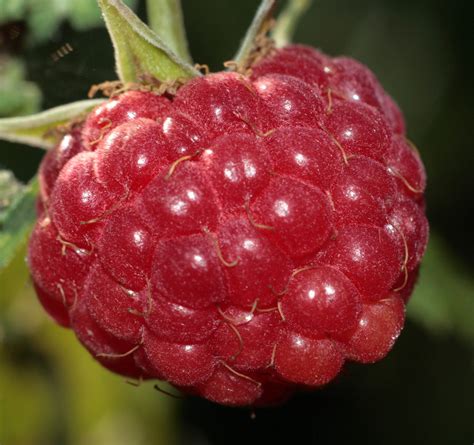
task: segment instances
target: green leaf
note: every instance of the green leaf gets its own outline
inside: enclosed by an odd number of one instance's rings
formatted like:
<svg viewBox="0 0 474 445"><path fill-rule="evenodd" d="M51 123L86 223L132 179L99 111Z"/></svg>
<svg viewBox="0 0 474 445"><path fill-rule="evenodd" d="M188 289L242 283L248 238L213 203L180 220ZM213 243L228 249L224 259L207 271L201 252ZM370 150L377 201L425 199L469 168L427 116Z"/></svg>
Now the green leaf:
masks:
<svg viewBox="0 0 474 445"><path fill-rule="evenodd" d="M291 43L297 24L301 17L310 6L312 1L313 0L288 0L285 8L279 15L275 26L272 32L272 36L276 43L277 47L282 47L290 43Z"/></svg>
<svg viewBox="0 0 474 445"><path fill-rule="evenodd" d="M419 282L408 306L408 316L425 327L429 331L436 335L451 335L469 343L474 347L474 325L473 321L474 309L474 281L470 272L463 269L462 265L458 263L448 248L436 235L432 235L428 249L422 264Z"/></svg>
<svg viewBox="0 0 474 445"><path fill-rule="evenodd" d="M17 180L11 171L7 170L0 170L0 222L8 209L17 195L20 194L24 186L22 183Z"/></svg>
<svg viewBox="0 0 474 445"><path fill-rule="evenodd" d="M185 79L202 75L195 68L181 59L171 51L161 39L145 24L120 0L98 0L115 50L115 57L117 73L122 82L141 82L144 76L150 75L163 82L170 82L180 79Z"/></svg>
<svg viewBox="0 0 474 445"><path fill-rule="evenodd" d="M181 4L181 0L147 0L147 14L150 27L156 34L160 36L163 41L167 43L172 51L186 61L191 63L192 59L189 52L185 29Z"/></svg>
<svg viewBox="0 0 474 445"><path fill-rule="evenodd" d="M47 110L34 115L20 117L0 119L0 139L22 143L46 149L53 148L57 138L52 130L60 125L68 122L72 119L79 117L94 107L104 102L102 99L78 101Z"/></svg>
<svg viewBox="0 0 474 445"><path fill-rule="evenodd" d="M38 191L38 182L35 177L11 202L8 208L0 214L0 270L7 266L19 248L24 244L36 218L35 204Z"/></svg>
<svg viewBox="0 0 474 445"><path fill-rule="evenodd" d="M234 60L239 66L246 66L248 61L249 57L255 49L256 39L261 35L268 31L271 21L276 2L275 0L263 0L260 5L249 28L235 57Z"/></svg>
<svg viewBox="0 0 474 445"><path fill-rule="evenodd" d="M19 59L10 57L6 55L0 55L0 117L16 116L34 113L39 109L41 98L41 93L38 87L34 83L26 81L26 71L23 62Z"/></svg>
<svg viewBox="0 0 474 445"><path fill-rule="evenodd" d="M25 36L28 43L32 45L36 45L51 39L65 20L69 20L74 29L84 30L103 24L96 0L0 0L0 25L9 22L21 21L26 23L28 31ZM131 7L135 7L137 0L123 0Z"/></svg>

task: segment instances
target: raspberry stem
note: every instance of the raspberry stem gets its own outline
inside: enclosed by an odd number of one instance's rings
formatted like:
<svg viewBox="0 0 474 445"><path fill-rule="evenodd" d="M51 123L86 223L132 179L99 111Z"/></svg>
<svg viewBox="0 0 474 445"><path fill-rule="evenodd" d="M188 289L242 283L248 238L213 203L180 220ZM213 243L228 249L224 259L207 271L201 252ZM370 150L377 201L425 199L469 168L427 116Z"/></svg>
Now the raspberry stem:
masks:
<svg viewBox="0 0 474 445"><path fill-rule="evenodd" d="M288 44L291 43L294 32L300 18L311 5L311 0L288 0L286 7L280 14L278 18L275 26L272 32L272 36L276 43L277 47L283 47Z"/></svg>
<svg viewBox="0 0 474 445"><path fill-rule="evenodd" d="M273 23L272 15L276 4L275 0L263 0L261 3L240 47L234 59L236 65L242 69L246 67L250 67L259 57L257 57L265 47L265 42L266 36Z"/></svg>

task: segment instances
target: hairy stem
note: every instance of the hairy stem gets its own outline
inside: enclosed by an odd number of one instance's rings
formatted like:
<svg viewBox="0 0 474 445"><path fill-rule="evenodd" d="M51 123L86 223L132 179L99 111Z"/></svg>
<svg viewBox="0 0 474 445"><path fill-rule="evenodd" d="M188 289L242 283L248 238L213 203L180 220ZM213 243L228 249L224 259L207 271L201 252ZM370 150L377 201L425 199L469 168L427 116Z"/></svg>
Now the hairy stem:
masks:
<svg viewBox="0 0 474 445"><path fill-rule="evenodd" d="M285 8L278 17L277 22L273 30L272 35L273 39L278 47L283 47L291 42L297 25L304 12L310 7L312 0L288 0L287 4Z"/></svg>

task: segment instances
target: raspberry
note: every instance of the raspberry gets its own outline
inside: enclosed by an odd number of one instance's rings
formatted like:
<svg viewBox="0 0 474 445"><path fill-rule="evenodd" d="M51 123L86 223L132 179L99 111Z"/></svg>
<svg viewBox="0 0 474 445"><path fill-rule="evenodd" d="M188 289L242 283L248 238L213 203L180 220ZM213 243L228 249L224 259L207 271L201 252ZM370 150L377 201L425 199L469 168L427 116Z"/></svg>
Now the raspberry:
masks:
<svg viewBox="0 0 474 445"><path fill-rule="evenodd" d="M283 402L295 389L321 387L335 378L347 360L365 363L380 360L390 351L403 326L405 304L413 290L428 236L423 197L426 180L422 162L405 137L405 126L401 112L366 66L346 57L331 58L312 48L296 45L276 50L253 66L249 76L228 71L193 79L180 88L176 95L131 91L117 95L92 111L83 123L75 126L43 160L40 170L39 218L29 244L29 264L39 300L60 325L71 327L87 349L101 364L117 373L138 378L166 380L184 392L227 405L265 405Z"/></svg>

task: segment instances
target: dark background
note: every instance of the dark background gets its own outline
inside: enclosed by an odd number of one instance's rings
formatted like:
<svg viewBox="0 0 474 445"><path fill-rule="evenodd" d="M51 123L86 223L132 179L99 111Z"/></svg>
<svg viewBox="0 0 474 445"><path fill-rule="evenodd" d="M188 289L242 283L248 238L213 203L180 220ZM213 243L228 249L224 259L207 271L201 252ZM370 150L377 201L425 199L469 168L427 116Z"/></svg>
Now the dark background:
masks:
<svg viewBox="0 0 474 445"><path fill-rule="evenodd" d="M472 24L474 4L468 1L400 0L318 0L301 22L295 40L315 46L332 55L345 54L355 57L371 67L387 90L397 100L406 116L409 136L419 148L428 172L427 206L436 250L437 268L428 269L443 283L445 270L448 283L472 279L474 236L472 225L474 182L474 140L473 47ZM335 383L315 393L298 395L282 407L258 410L253 421L248 410L223 408L201 400L188 399L173 403L169 440L161 436L158 427L141 443L217 444L270 443L334 444L342 443L379 444L421 443L432 444L472 444L474 440L474 362L472 337L463 336L456 319L444 325L419 320L421 312L430 308L430 287L423 288L412 299L428 302L423 306L420 302L392 353L383 362L369 366L349 365ZM28 79L37 83L43 93L43 109L85 97L90 85L115 78L112 48L105 29L100 28L79 32L66 22L45 43L33 45L27 43L28 26L20 23L26 41L3 49L20 57L26 63ZM195 61L208 64L213 71L221 69L223 61L231 59L258 4L255 0L183 0L189 42ZM42 155L38 149L1 142L0 165L12 170L24 182L33 175ZM12 441L16 445L36 444L83 444L74 432L52 425L36 442ZM52 61L51 54L66 41L74 48L73 52L57 62ZM457 303L455 292L450 296L450 285L443 290L448 305ZM23 335L16 346L34 350L28 336ZM464 299L474 299L473 287L467 284L461 292ZM474 313L465 313L465 323L474 324ZM144 3L140 1L138 11L145 18ZM16 353L11 353L9 359L16 364ZM36 366L29 361L21 367Z"/></svg>

